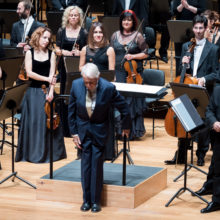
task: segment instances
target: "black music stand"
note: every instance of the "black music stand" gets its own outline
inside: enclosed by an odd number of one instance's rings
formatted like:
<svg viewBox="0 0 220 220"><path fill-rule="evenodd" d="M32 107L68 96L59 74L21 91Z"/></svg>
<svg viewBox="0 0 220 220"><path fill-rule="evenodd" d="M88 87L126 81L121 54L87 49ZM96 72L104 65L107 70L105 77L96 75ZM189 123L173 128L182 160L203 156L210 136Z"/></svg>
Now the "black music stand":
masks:
<svg viewBox="0 0 220 220"><path fill-rule="evenodd" d="M178 43L183 43L188 41L193 37L192 26L192 21L180 20L168 20L167 23L169 33L171 41L171 42ZM173 81L173 67L173 53L171 50L171 61L172 59L171 66L171 81ZM180 56L175 55L176 60L177 59L180 59ZM178 65L177 68L179 68Z"/></svg>
<svg viewBox="0 0 220 220"><path fill-rule="evenodd" d="M19 18L18 17L17 12L16 14L16 10L4 9L0 9L0 27L1 33L0 31L1 37L2 40L4 38L3 34L7 33L11 33L13 23L17 22Z"/></svg>
<svg viewBox="0 0 220 220"><path fill-rule="evenodd" d="M175 96L176 97L178 97L184 94L187 94L194 106L199 114L201 118L205 118L205 111L207 106L209 102L209 96L207 90L203 87L196 85L184 84L174 83L170 83L170 85ZM208 175L207 173L193 164L193 150L192 148L191 155L191 163L187 165L187 172L192 168L196 169L197 170L206 175ZM179 175L174 179L174 183L175 182L181 177L184 175L185 170L183 170L180 175ZM205 128L203 129L208 129L206 128ZM196 135L195 133L194 136Z"/></svg>
<svg viewBox="0 0 220 220"><path fill-rule="evenodd" d="M78 56L65 56L63 57L64 61L64 65L65 67L66 73L75 72L79 72L79 63L80 57Z"/></svg>
<svg viewBox="0 0 220 220"><path fill-rule="evenodd" d="M0 81L0 89L5 90L5 88L9 88L13 86L14 83L18 77L19 71L24 59L24 57L15 57L11 58L8 58L0 59L0 65L3 71L6 73L6 77L5 77L1 80ZM1 155L3 151L3 147L5 143L11 145L11 143L5 140L5 133L9 134L6 129L5 120L2 121L4 122L0 125L3 129L3 136L1 141L0 139L0 141L2 144L0 148L1 150Z"/></svg>
<svg viewBox="0 0 220 220"><path fill-rule="evenodd" d="M10 175L2 180L0 183L1 184L10 178L13 177L12 181L14 181L15 178L17 178L27 184L36 189L36 186L33 185L19 176L17 175L17 171L15 171L14 158L14 115L20 104L23 98L25 91L29 85L26 83L24 83L11 88L5 90L2 98L0 104L0 120L4 120L10 117L12 118L12 171Z"/></svg>
<svg viewBox="0 0 220 220"><path fill-rule="evenodd" d="M183 95L175 99L170 102L172 108L175 113L180 121L186 132L186 139L188 139L188 133L193 134L197 131L204 126L203 120L201 118L189 98L186 94ZM208 204L208 201L187 187L187 165L188 167L187 160L187 146L185 146L185 155L186 161L185 159L184 179L184 186L177 191L171 199L167 202L165 206L168 207L171 202L178 196L186 191L190 191L189 192Z"/></svg>

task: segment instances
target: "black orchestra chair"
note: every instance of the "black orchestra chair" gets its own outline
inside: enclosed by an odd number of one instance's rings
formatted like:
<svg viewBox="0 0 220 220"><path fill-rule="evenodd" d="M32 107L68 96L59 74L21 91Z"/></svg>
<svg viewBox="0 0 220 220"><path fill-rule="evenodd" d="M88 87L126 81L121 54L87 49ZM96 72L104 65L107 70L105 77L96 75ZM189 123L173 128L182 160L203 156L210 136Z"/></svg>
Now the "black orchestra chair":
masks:
<svg viewBox="0 0 220 220"><path fill-rule="evenodd" d="M156 49L154 47L156 43L156 37L154 29L150 27L146 27L145 26L143 35L146 43L147 43L148 47L148 55L149 55L147 59L146 58L145 63L146 65L147 61L149 61L150 67L151 70L152 68L152 61L155 60L156 60L157 66L158 71L159 69L159 57L154 53L156 53Z"/></svg>
<svg viewBox="0 0 220 220"><path fill-rule="evenodd" d="M144 85L163 86L165 85L165 75L164 71L160 70L150 69L144 69L142 77L143 77L143 83ZM159 105L159 100L164 97L167 93L168 92L163 92L159 97L155 98L145 98L145 102L147 106L146 109L148 111L152 111L152 118L153 122L152 127L152 139L154 139L155 120L156 113L160 111L162 111L168 109L168 105Z"/></svg>

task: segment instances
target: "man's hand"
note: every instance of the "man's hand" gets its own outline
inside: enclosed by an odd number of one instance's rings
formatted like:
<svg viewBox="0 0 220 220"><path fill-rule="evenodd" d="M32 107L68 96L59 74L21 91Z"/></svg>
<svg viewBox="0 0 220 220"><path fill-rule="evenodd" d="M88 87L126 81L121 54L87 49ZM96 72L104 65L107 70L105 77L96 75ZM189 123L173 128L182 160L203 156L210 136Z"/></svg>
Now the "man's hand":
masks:
<svg viewBox="0 0 220 220"><path fill-rule="evenodd" d="M218 121L216 121L213 125L213 130L217 131L215 132L220 132L220 122Z"/></svg>
<svg viewBox="0 0 220 220"><path fill-rule="evenodd" d="M128 139L130 131L129 129L126 129L122 130L122 136L123 138L125 134Z"/></svg>
<svg viewBox="0 0 220 220"><path fill-rule="evenodd" d="M73 137L73 141L77 148L82 149L81 144L81 143L80 139L78 135L74 135Z"/></svg>
<svg viewBox="0 0 220 220"><path fill-rule="evenodd" d="M198 78L198 85L204 87L205 85L205 78L203 76L202 78Z"/></svg>
<svg viewBox="0 0 220 220"><path fill-rule="evenodd" d="M185 56L182 58L182 62L183 64L186 63L188 64L190 61L190 57L189 56Z"/></svg>

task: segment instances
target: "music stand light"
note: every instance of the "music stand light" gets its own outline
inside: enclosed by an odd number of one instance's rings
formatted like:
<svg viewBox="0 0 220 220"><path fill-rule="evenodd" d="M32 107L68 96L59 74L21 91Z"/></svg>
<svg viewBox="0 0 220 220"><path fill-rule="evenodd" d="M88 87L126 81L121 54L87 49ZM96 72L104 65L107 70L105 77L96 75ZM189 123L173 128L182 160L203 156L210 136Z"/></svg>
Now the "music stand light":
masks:
<svg viewBox="0 0 220 220"><path fill-rule="evenodd" d="M14 158L14 115L16 111L19 107L23 98L25 91L29 85L27 84L29 83L24 83L22 84L21 84L11 88L5 90L1 100L0 103L0 120L4 120L10 117L11 117L12 123L12 160L11 158L12 166L12 170L11 174L2 180L1 179L0 184L4 183L7 180L12 177L13 177L12 181L14 181L15 178L17 178L35 189L37 187L17 175L17 171L15 171Z"/></svg>
<svg viewBox="0 0 220 220"><path fill-rule="evenodd" d="M204 126L204 123L194 106L187 95L185 94L171 101L170 104L173 110L180 121L183 127L186 132L186 139L188 139L188 135L197 131L202 127ZM185 159L184 178L184 186L177 191L171 199L167 202L165 206L168 207L171 202L178 196L186 191L190 191L189 192L208 204L208 201L187 187L187 165L188 167L187 160L187 147L186 145L184 150L186 161Z"/></svg>

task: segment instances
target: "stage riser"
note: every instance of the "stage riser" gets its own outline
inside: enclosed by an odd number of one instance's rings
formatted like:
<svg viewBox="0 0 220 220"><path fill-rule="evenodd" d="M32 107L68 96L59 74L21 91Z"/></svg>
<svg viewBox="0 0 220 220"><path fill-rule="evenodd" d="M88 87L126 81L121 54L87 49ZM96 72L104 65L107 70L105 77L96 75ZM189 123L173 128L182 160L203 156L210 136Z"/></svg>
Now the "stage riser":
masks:
<svg viewBox="0 0 220 220"><path fill-rule="evenodd" d="M167 184L167 169L164 169L142 182L134 187L123 186L109 185L104 184L102 196L102 202L101 202L103 206L107 206L125 208L135 208L158 193L162 190L166 188ZM41 200L75 203L82 203L82 190L80 182L75 182L56 180L42 179L37 181L36 199Z"/></svg>

